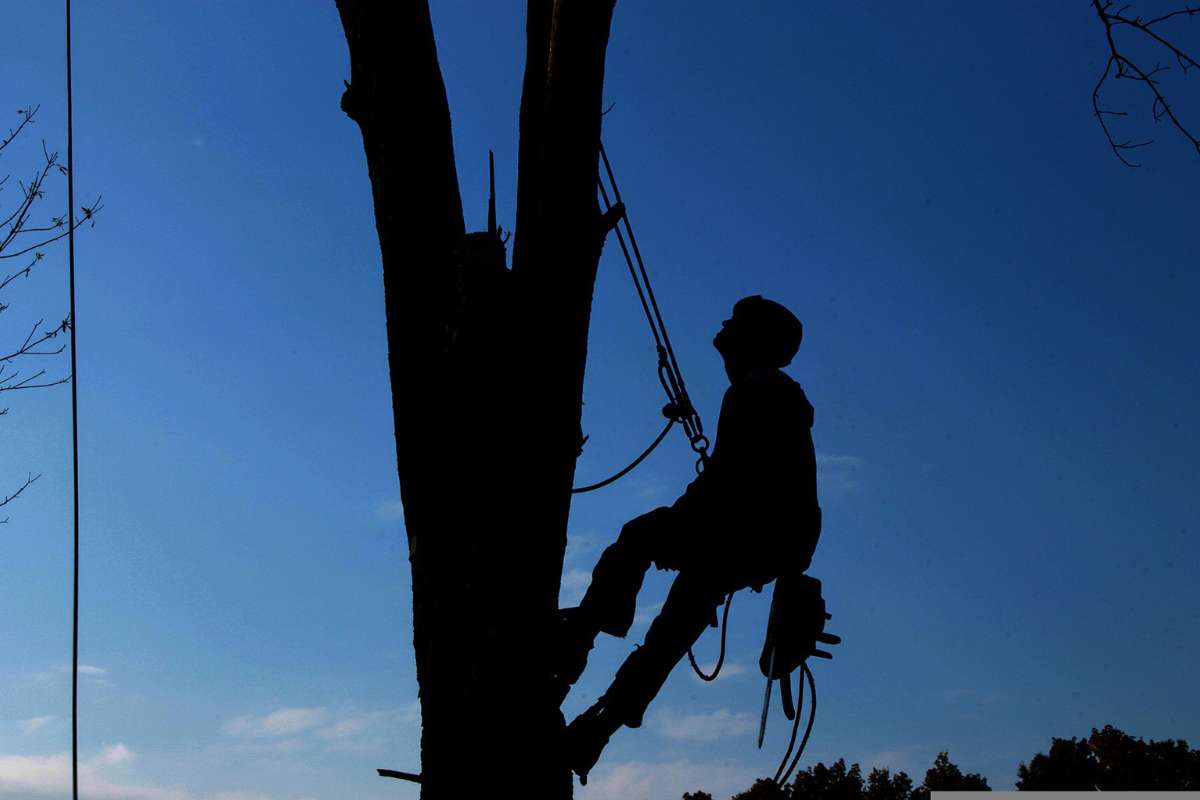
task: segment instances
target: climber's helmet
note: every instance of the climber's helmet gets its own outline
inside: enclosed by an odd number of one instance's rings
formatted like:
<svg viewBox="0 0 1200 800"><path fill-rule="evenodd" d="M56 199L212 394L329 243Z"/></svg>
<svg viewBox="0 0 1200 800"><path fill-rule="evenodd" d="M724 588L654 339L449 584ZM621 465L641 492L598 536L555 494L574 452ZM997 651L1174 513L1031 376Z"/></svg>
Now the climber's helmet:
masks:
<svg viewBox="0 0 1200 800"><path fill-rule="evenodd" d="M726 360L734 360L748 365L780 368L789 364L797 352L802 339L803 329L799 319L779 303L754 295L739 300L734 306L730 319L724 321L713 341L714 346Z"/></svg>

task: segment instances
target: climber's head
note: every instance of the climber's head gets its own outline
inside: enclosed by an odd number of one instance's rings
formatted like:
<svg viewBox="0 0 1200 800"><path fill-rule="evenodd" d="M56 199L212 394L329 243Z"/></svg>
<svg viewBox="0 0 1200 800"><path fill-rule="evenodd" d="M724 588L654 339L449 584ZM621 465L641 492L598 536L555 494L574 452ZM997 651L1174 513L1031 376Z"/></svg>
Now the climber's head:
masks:
<svg viewBox="0 0 1200 800"><path fill-rule="evenodd" d="M757 367L781 368L789 364L797 352L802 339L802 324L785 306L757 295L738 300L729 319L724 321L713 341L714 346L723 357L731 378Z"/></svg>

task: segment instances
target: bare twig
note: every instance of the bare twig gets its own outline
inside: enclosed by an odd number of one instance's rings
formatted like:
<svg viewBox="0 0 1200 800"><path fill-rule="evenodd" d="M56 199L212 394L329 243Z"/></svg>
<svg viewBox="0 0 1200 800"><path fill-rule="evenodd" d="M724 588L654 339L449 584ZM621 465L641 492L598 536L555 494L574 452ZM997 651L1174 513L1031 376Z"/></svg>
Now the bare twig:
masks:
<svg viewBox="0 0 1200 800"><path fill-rule="evenodd" d="M29 277L32 269L36 264L42 260L44 256L41 252L36 252L29 263L22 269L6 277L0 284L0 291L7 287L10 282L20 276ZM8 307L0 303L0 311Z"/></svg>
<svg viewBox="0 0 1200 800"><path fill-rule="evenodd" d="M64 345L55 350L42 351L35 349L40 345L55 338L61 333L70 330L70 319L62 321L59 325L52 329L44 330L38 337L38 330L45 320L39 320L31 329L21 346L16 350L6 355L0 356L0 364L11 362L20 357L31 355L56 355L64 349Z"/></svg>
<svg viewBox="0 0 1200 800"><path fill-rule="evenodd" d="M40 478L42 474L34 475L30 473L22 485L17 490L0 501L0 508L4 507L14 500L34 482ZM0 521L0 524L6 523L10 520L7 517Z"/></svg>
<svg viewBox="0 0 1200 800"><path fill-rule="evenodd" d="M67 174L67 168L59 162L58 153L50 149L42 141L40 161L26 180L16 180L17 187L12 186L7 175L0 177L0 190L20 189L0 220L0 260L21 258L22 268L0 273L0 294L11 288L18 277L29 277L44 258L43 250L86 223L94 225L96 214L103 208L100 196L91 205L70 209L65 214L49 216L48 220L34 218L35 206L45 198L51 176ZM57 377L40 368L26 370L21 367L23 359L59 355L65 350L65 344L55 347L53 341L71 329L72 321L68 318L48 329L41 318L29 328L22 339L17 331L17 345L12 343L0 350L0 393L52 387L70 381L73 376ZM38 106L18 110L21 122L0 140L1 153L36 120ZM2 508L20 495L41 475L30 473L24 483L0 502ZM10 304L0 301L0 313L9 309ZM8 414L8 408L0 408L0 417Z"/></svg>
<svg viewBox="0 0 1200 800"><path fill-rule="evenodd" d="M1138 32L1167 50L1183 73L1200 65L1191 55L1154 29L1154 26L1176 17L1190 17L1200 14L1200 7L1187 6L1151 19L1127 16L1128 4L1112 11L1112 0L1092 0L1092 6L1104 27L1104 36L1109 48L1109 59L1104 62L1104 69L1092 93L1092 110L1114 154L1128 167L1140 167L1140 164L1128 160L1124 152L1151 144L1153 139L1137 142L1127 139L1120 142L1114 137L1105 116L1128 116L1124 113L1100 107L1100 93L1110 76L1115 79L1128 78L1145 86L1152 96L1150 111L1152 119L1157 122L1167 119L1200 155L1200 139L1193 134L1176 113L1160 88L1156 75L1170 69L1157 63L1151 70L1145 70L1117 46L1115 31L1119 28L1127 28Z"/></svg>
<svg viewBox="0 0 1200 800"><path fill-rule="evenodd" d="M24 109L18 109L17 112L22 118L20 124L14 129L10 129L8 136L0 140L0 151L2 151L18 136L25 127L33 122L40 106L31 106Z"/></svg>
<svg viewBox="0 0 1200 800"><path fill-rule="evenodd" d="M81 207L82 217L73 221L71 228L51 237L11 253L0 252L0 259L13 258L35 251L68 236L71 231L77 229L86 222L94 222L96 213L103 209L102 198L98 197L91 207Z"/></svg>
<svg viewBox="0 0 1200 800"><path fill-rule="evenodd" d="M1105 117L1116 116L1127 116L1127 112L1102 109L1100 94L1109 78L1133 80L1142 84L1152 94L1151 117L1156 123L1166 118L1176 130L1188 140L1200 155L1200 140L1182 120L1164 94L1156 77L1171 68L1158 64L1147 71L1117 46L1115 31L1119 28L1128 28L1141 34L1167 50L1183 73L1195 67L1200 69L1200 63L1186 51L1155 30L1154 26L1173 18L1200 14L1200 7L1187 6L1148 20L1125 14L1130 5L1124 5L1113 11L1113 0L1091 0L1093 8L1104 26L1106 40L1110 54L1103 71L1093 91L1092 100L1094 114L1114 153L1121 162L1131 167L1141 166L1126 157L1125 151L1150 145L1154 140L1137 141L1116 139Z"/></svg>

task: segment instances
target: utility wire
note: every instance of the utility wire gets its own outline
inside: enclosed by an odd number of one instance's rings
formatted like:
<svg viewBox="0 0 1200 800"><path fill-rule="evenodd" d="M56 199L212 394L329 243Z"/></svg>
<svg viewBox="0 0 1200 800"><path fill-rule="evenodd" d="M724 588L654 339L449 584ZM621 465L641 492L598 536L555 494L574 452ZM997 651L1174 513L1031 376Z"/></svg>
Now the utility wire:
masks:
<svg viewBox="0 0 1200 800"><path fill-rule="evenodd" d="M72 799L78 800L78 694L80 523L79 518L79 470L76 329L74 231L75 227L73 185L73 125L71 35L71 1L66 0L66 71L68 222L70 352L73 484L73 536L74 544L73 577L72 652Z"/></svg>

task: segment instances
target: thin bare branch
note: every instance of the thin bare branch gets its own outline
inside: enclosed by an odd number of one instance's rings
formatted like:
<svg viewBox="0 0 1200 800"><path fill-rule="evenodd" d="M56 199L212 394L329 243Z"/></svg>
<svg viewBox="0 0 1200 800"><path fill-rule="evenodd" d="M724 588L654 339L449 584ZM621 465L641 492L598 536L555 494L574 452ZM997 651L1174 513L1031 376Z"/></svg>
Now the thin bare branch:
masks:
<svg viewBox="0 0 1200 800"><path fill-rule="evenodd" d="M104 208L99 197L90 207L81 207L82 216L74 221L71 227L54 236L23 248L12 253L6 253L0 252L0 259L15 258L46 246L68 236L72 230L77 230L86 222L94 223L96 214Z"/></svg>
<svg viewBox="0 0 1200 800"><path fill-rule="evenodd" d="M24 109L18 109L17 112L22 118L20 124L14 129L10 129L8 136L0 140L0 151L2 151L17 137L26 126L32 123L41 105L36 106L31 106Z"/></svg>
<svg viewBox="0 0 1200 800"><path fill-rule="evenodd" d="M54 355L60 353L64 349L65 345L53 351L39 351L35 349L47 341L54 339L61 333L70 329L70 320L65 320L54 329L46 330L38 337L38 330L45 320L39 320L33 327L20 347L8 355L0 356L0 364L10 362L20 357L30 355Z"/></svg>
<svg viewBox="0 0 1200 800"><path fill-rule="evenodd" d="M0 292L11 282L21 276L28 277L33 267L43 259L44 255L38 251L29 263L22 269L6 277L0 284ZM0 310L7 307L3 306Z"/></svg>
<svg viewBox="0 0 1200 800"><path fill-rule="evenodd" d="M1171 69L1158 63L1150 70L1144 69L1118 47L1114 31L1119 27L1127 28L1143 34L1170 52L1183 73L1194 67L1200 67L1200 63L1187 52L1151 28L1155 25L1177 16L1192 16L1200 13L1200 7L1189 6L1149 20L1126 16L1125 11L1131 6L1125 5L1112 12L1112 1L1091 0L1093 8L1104 26L1106 40L1110 54L1103 71L1093 91L1092 101L1094 113L1113 152L1121 162L1130 167L1141 166L1127 159L1122 151L1143 147L1154 141L1150 140L1138 142L1116 140L1105 116L1126 116L1125 112L1119 112L1103 109L1100 100L1101 91L1111 75L1115 79L1125 78L1141 83L1152 94L1151 117L1156 123L1165 119L1192 144L1193 148L1200 154L1200 140L1182 120L1163 92L1156 76Z"/></svg>
<svg viewBox="0 0 1200 800"><path fill-rule="evenodd" d="M0 380L0 392L20 390L24 389L47 388L67 383L70 379L69 375L62 378L42 383L33 383L36 380L46 374L44 369L34 374L11 386L5 386ZM15 373L11 378L15 378L18 373Z"/></svg>
<svg viewBox="0 0 1200 800"><path fill-rule="evenodd" d="M21 495L29 486L41 477L41 474L35 475L30 473L22 484L17 490L0 501L0 508L4 507ZM0 524L6 523L10 520L7 518L0 520Z"/></svg>
<svg viewBox="0 0 1200 800"><path fill-rule="evenodd" d="M1141 24L1148 28L1154 25L1177 16L1185 15L1190 16L1200 14L1200 6L1194 7L1188 7L1173 11L1161 16L1145 21Z"/></svg>

